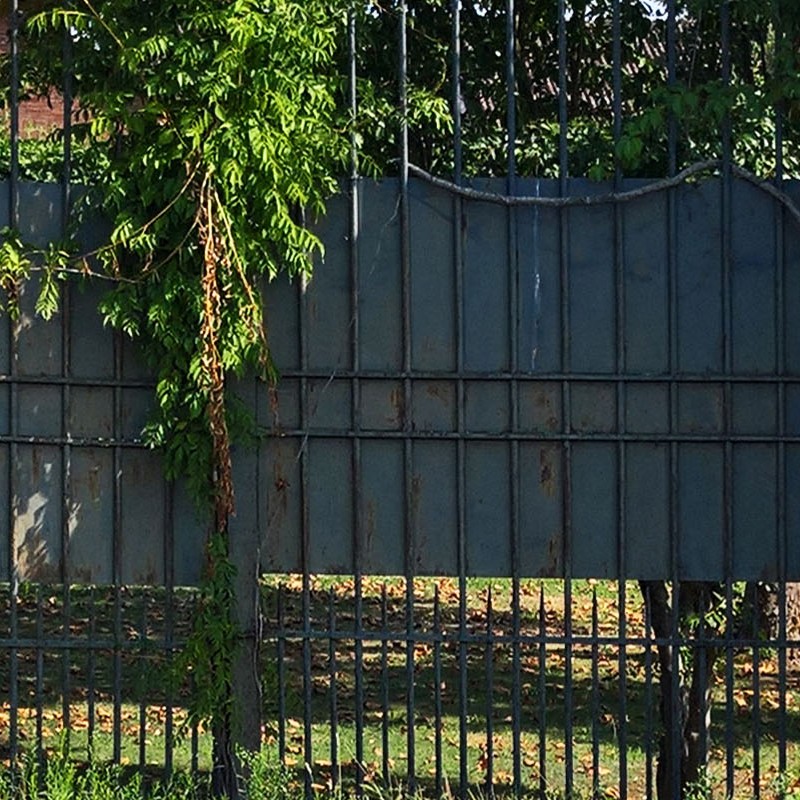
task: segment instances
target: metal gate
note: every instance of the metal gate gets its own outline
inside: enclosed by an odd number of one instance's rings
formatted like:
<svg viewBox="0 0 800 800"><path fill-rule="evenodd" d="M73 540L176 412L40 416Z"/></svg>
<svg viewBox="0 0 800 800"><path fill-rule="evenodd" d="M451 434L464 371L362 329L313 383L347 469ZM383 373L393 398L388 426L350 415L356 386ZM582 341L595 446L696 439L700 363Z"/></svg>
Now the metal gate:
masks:
<svg viewBox="0 0 800 800"><path fill-rule="evenodd" d="M569 25L579 10L561 0L551 12L556 178L518 175L516 3L438 4L446 23L453 136L448 180L414 165L409 140L409 34L425 4L372 9L395 25L399 116L397 176L372 181L359 174L355 137L351 175L316 227L327 251L310 282L294 287L279 280L265 290L269 340L282 377L274 388L246 381L236 388L268 435L234 455L239 512L230 529L245 652L239 665L244 741L272 743L307 793L351 782L357 792L401 779L410 792L511 794L673 797L710 787L730 795L791 796L799 734L788 584L800 576L800 352L800 187L783 174L784 141L774 138L775 179L768 183L735 165L730 119L723 120L718 157L681 166L677 120L666 126L666 179L625 178L618 163L605 183L570 176ZM93 309L100 288L69 286L60 318L47 324L33 318L31 297L23 297L21 320L0 322L0 494L9 512L0 516L0 569L7 578L8 630L0 644L8 690L8 754L13 761L27 739L45 748L51 691L66 729L86 707L87 732L70 734L92 753L101 734L110 736L110 758L175 765L174 730L184 688L151 687L144 678L175 657L191 613L191 592L200 572L205 528L180 488L163 481L158 458L139 441L152 385L127 342L103 329ZM503 26L502 177L476 177L466 171L462 16L479 8ZM26 240L46 242L62 231L71 188L20 183L13 146L7 206L0 212ZM623 113L622 2L596 4L611 55L607 68L613 143L619 145ZM661 41L665 86L675 88L684 6L648 4L649 41ZM688 788L681 752L689 719L709 714L721 708L712 726L698 725L699 784ZM354 11L348 22L349 114L359 114L358 73L365 57ZM731 3L719 3L720 81L730 85ZM202 734L194 730L186 759L193 769L204 759ZM756 583L777 585L775 609L756 600Z"/></svg>

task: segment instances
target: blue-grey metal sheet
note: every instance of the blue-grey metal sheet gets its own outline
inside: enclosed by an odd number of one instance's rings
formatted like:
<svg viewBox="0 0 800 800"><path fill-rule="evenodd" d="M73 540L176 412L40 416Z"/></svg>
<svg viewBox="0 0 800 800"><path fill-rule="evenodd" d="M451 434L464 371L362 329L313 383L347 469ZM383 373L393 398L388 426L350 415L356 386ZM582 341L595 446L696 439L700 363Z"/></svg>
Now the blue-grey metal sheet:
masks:
<svg viewBox="0 0 800 800"><path fill-rule="evenodd" d="M626 577L707 579L736 578L800 578L800 365L800 229L772 198L749 184L733 181L730 253L730 371L725 373L725 293L719 180L677 188L676 295L670 296L668 206L663 192L622 205L621 251L616 256L613 207L517 208L515 226L508 225L508 209L464 200L458 230L453 197L412 179L409 194L409 307L405 310L397 181L359 181L357 235L351 242L348 198L336 197L317 227L327 249L307 287L280 278L264 289L268 335L281 377L275 387L241 387L265 433L256 451L235 451L239 514L231 532L260 532L263 569L296 572L303 568L303 519L307 520L307 567L318 572L352 572L359 551L362 573L403 573L409 565L418 575L458 572L460 532L469 575L513 574L513 496L519 505L519 575L616 577L624 564ZM69 312L46 324L32 317L28 293L12 366L8 320L0 320L0 495L11 512L0 517L0 569L28 578L97 582L112 581L117 557L123 582L197 582L206 527L184 490L164 483L159 458L138 441L150 407L149 376L129 342L103 328L95 311L99 288L71 291ZM22 235L40 241L58 234L59 196L56 187L23 186ZM556 196L557 182L520 179L516 190L527 195ZM609 187L571 179L569 192L592 195ZM408 319L410 363L404 372L403 319ZM775 224L784 225L784 257L779 263ZM483 179L474 185L502 193L506 182ZM780 272L785 273L784 307L777 309ZM562 251L567 255L567 282L561 282ZM350 247L355 249L359 268L353 273Z"/></svg>
<svg viewBox="0 0 800 800"><path fill-rule="evenodd" d="M22 298L19 324L11 327L5 314L0 320L0 498L8 513L0 515L0 575L9 580L14 570L20 579L49 582L110 583L115 579L115 560L120 559L119 580L129 584L166 583L166 549L170 544L176 549L176 582L195 585L199 579L205 528L183 492L175 529L182 535L168 536L163 472L159 456L145 448L140 437L151 406L152 379L129 345L104 327L96 305L105 287L84 283L72 285L64 301L68 306L47 323L34 315L35 285L27 288ZM61 191L57 185L20 184L20 234L25 241L40 245L61 238ZM88 240L96 239L103 224L99 217L96 225L86 228ZM0 191L1 204L7 202L8 192ZM117 348L122 371L116 372ZM119 464L119 476L115 475L115 453Z"/></svg>
<svg viewBox="0 0 800 800"><path fill-rule="evenodd" d="M357 287L360 370L356 376L308 351L309 363L319 366L306 376L312 418L302 431L297 424L302 377L295 360L286 370L270 447L280 454L282 490L268 497L285 516L287 487L299 482L299 450L305 449L313 502L310 534L313 568L339 570L351 554L352 540L336 526L352 524L353 492L363 499L358 512L368 533L365 567L370 571L404 572L404 519L410 516L417 573L455 573L458 568L458 437L465 439L464 481L466 566L469 574L506 576L512 572L511 485L518 479L521 575L618 576L621 536L627 577L724 578L727 570L726 518L731 514L731 578L765 578L780 575L779 513L787 518L787 577L798 574L798 512L791 488L799 476L793 437L800 435L800 363L798 253L800 233L786 215L786 264L778 263L773 233L780 207L758 188L734 181L731 253L731 372L724 372L725 301L720 181L714 179L677 188L676 296L670 296L667 194L653 194L622 207L622 250L614 259L614 215L611 206L569 209L518 208L515 228L503 208L465 200L458 232L452 197L412 180L410 187L410 374L402 371L400 240L395 182L360 182L357 251L360 267ZM273 526L264 538L269 569L298 568L286 526ZM568 212L568 329L562 315L560 218ZM281 287L281 307L268 301L274 325L297 336L298 315ZM517 190L528 195L555 196L556 182L521 179ZM778 330L777 282L786 269L786 331ZM352 443L358 437L362 448L360 487L353 486ZM593 195L610 187L571 179L569 193ZM402 441L411 438L411 487L405 492ZM359 425L345 426L354 415L347 383L358 380ZM516 326L518 373L511 373L511 326ZM505 181L475 180L475 187L503 193ZM463 373L456 371L459 318L464 342ZM520 420L512 429L511 394L516 382ZM778 429L779 393L786 395L786 429ZM511 475L513 441L519 442L519 476ZM352 309L341 302L339 325L351 325ZM314 558L313 542L325 539L327 559ZM338 495L323 514L315 510L329 491ZM777 475L779 447L786 449L786 475ZM319 284L346 293L336 277L326 276ZM777 363L779 340L785 335L786 369ZM461 236L463 263L456 264L452 242ZM404 378L411 381L411 409L404 408ZM457 275L463 278L464 307L458 310ZM671 564L673 522L677 533L677 565ZM516 281L519 311L511 309L511 281ZM573 535L566 565L564 531L569 525ZM517 273L509 274L508 251L516 251ZM302 498L295 492L293 515L300 518ZM781 484L788 505L778 509ZM565 395L569 400L569 419L561 410ZM566 441L572 442L570 461L565 460ZM671 465L670 443L675 443L676 463ZM670 372L672 342L677 371ZM621 285L614 271L622 261Z"/></svg>

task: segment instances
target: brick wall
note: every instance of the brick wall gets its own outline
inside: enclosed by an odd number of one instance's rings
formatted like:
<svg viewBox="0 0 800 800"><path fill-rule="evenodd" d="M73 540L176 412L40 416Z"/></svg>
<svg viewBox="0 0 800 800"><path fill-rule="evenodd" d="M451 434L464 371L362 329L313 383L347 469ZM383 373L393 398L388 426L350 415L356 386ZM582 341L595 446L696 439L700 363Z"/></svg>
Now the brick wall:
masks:
<svg viewBox="0 0 800 800"><path fill-rule="evenodd" d="M60 93L53 89L47 97L41 97L24 100L19 106L20 134L25 137L32 137L43 136L55 129L63 128L63 99ZM8 29L5 25L0 31L0 56L8 52L9 44ZM7 107L0 112L0 124L7 128L9 124L10 114ZM2 9L2 0L0 0L0 12Z"/></svg>

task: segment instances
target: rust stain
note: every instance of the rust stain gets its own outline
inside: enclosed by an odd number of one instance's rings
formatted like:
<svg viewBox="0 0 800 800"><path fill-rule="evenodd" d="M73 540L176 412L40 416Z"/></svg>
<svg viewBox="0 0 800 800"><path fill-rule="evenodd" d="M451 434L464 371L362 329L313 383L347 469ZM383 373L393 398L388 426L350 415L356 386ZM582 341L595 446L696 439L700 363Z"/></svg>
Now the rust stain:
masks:
<svg viewBox="0 0 800 800"><path fill-rule="evenodd" d="M370 500L366 504L365 524L366 544L366 548L369 552L371 550L376 528L376 511L374 502Z"/></svg>
<svg viewBox="0 0 800 800"><path fill-rule="evenodd" d="M534 404L547 415L545 425L549 431L557 431L559 424L557 415L553 406L553 398L548 392L542 391L537 391L534 395Z"/></svg>
<svg viewBox="0 0 800 800"><path fill-rule="evenodd" d="M273 429L280 429L280 423L279 404L277 388L274 384L271 384L268 389L269 410L272 420L272 425Z"/></svg>
<svg viewBox="0 0 800 800"><path fill-rule="evenodd" d="M283 473L282 464L278 459L273 462L273 484L275 491L273 498L277 498L276 508L281 512L281 516L285 516L288 505L287 489L291 486Z"/></svg>
<svg viewBox="0 0 800 800"><path fill-rule="evenodd" d="M411 482L410 511L413 520L418 519L419 505L422 488L422 479L420 475L414 475Z"/></svg>
<svg viewBox="0 0 800 800"><path fill-rule="evenodd" d="M561 535L560 531L556 531L549 541L547 549L547 563L545 569L545 573L544 577L560 577Z"/></svg>
<svg viewBox="0 0 800 800"><path fill-rule="evenodd" d="M390 391L390 402L394 411L394 418L389 420L395 422L400 426L404 425L406 411L405 406L405 401L402 389L398 387Z"/></svg>
<svg viewBox="0 0 800 800"><path fill-rule="evenodd" d="M549 497L554 497L556 493L557 483L557 475L556 468L553 462L553 451L549 449L544 448L540 451L539 458L539 481L543 491Z"/></svg>
<svg viewBox="0 0 800 800"><path fill-rule="evenodd" d="M100 468L98 465L94 465L89 469L87 481L89 492L92 501L95 503L99 502L101 493L100 486Z"/></svg>
<svg viewBox="0 0 800 800"><path fill-rule="evenodd" d="M550 408L550 398L543 392L539 391L534 394L534 401L537 406L541 408Z"/></svg>

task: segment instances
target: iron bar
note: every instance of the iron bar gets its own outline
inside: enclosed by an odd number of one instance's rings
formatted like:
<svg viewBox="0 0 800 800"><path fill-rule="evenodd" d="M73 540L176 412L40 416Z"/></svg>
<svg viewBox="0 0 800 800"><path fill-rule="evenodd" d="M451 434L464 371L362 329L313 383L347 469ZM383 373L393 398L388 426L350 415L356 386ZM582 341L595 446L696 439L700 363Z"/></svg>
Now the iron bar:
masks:
<svg viewBox="0 0 800 800"><path fill-rule="evenodd" d="M10 64L9 103L10 170L9 179L9 228L16 230L19 226L19 194L20 172L19 150L20 132L20 74L19 29L20 15L19 0L10 0L9 6L8 31L8 53Z"/></svg>
<svg viewBox="0 0 800 800"><path fill-rule="evenodd" d="M142 595L138 637L138 642L139 682L140 680L138 711L138 761L140 773L144 772L147 761L147 688L146 682L147 678L146 644L148 635L147 628L147 596Z"/></svg>
<svg viewBox="0 0 800 800"><path fill-rule="evenodd" d="M383 639L381 643L381 653L380 657L381 671L381 739L382 773L384 788L388 788L391 784L389 741L389 699L388 639ZM381 587L381 631L386 631L388 627L388 610L386 584L384 581Z"/></svg>
<svg viewBox="0 0 800 800"><path fill-rule="evenodd" d="M284 606L285 600L285 588L283 582L277 586L275 591L276 599L276 659L278 706L278 753L281 763L285 765L286 757L286 682L285 673L286 651L285 618Z"/></svg>
<svg viewBox="0 0 800 800"><path fill-rule="evenodd" d="M518 641L521 627L520 594L521 555L520 530L520 442L514 439L510 445L510 498L509 519L512 591L511 603L512 627L511 723L512 727L512 784L515 795L520 796L522 789L522 750L521 655ZM507 193L512 196L517 194L516 172L517 118L516 42L516 10L514 0L506 0L505 14L506 30L506 89ZM519 224L517 210L510 207L507 211L507 254L509 282L509 368L512 375L519 374L519 344L521 319L520 288L520 269L518 228ZM510 386L510 430L517 431L520 425L519 398L519 383L512 379ZM492 781L486 780L491 792Z"/></svg>
<svg viewBox="0 0 800 800"><path fill-rule="evenodd" d="M62 635L64 644L62 651L61 689L62 699L62 723L64 727L65 747L69 748L71 732L70 683L71 653L71 639L70 635L71 621L71 599L69 582L62 585Z"/></svg>
<svg viewBox="0 0 800 800"><path fill-rule="evenodd" d="M350 141L350 191L348 252L350 265L351 311L351 362L354 375L351 383L352 422L353 430L357 433L361 427L361 388L358 376L361 370L360 313L360 264L358 246L360 224L359 205L360 200L358 174L358 144L356 130L358 111L357 80L357 48L355 3L351 3L348 12L348 77L349 107L352 130ZM354 624L356 636L355 643L355 748L356 796L360 798L363 792L364 768L364 706L363 647L360 637L363 621L363 599L362 578L363 550L361 441L357 436L352 443L353 505L353 561L355 588L355 603Z"/></svg>
<svg viewBox="0 0 800 800"><path fill-rule="evenodd" d="M493 696L494 692L493 621L492 587L490 583L487 593L485 609L486 619L486 630L484 650L485 681L486 695L485 721L486 725L486 766L485 789L487 798L494 798L494 711Z"/></svg>
<svg viewBox="0 0 800 800"><path fill-rule="evenodd" d="M617 470L617 524L618 626L619 635L618 654L618 684L619 718L617 731L619 752L618 759L620 800L627 800L628 793L627 706L628 691L627 680L627 653L626 649L627 627L626 585L627 571L627 451L624 441L619 441L616 448ZM627 365L626 350L626 296L624 243L625 239L623 210L618 203L613 205L613 247L615 290L615 372L625 374ZM620 0L612 0L612 43L613 125L612 137L615 151L614 192L620 191L622 179L622 167L616 155L622 132L622 59L621 7ZM627 392L628 384L619 381L616 385L616 429L624 432L626 427Z"/></svg>
<svg viewBox="0 0 800 800"><path fill-rule="evenodd" d="M753 772L752 780L753 794L755 798L760 797L761 786L761 688L760 673L761 669L760 648L756 646L752 648L752 685L753 701L751 713ZM752 597L753 609L752 638L758 639L761 629L761 614L760 601L758 597Z"/></svg>
<svg viewBox="0 0 800 800"><path fill-rule="evenodd" d="M591 642L592 665L591 672L591 728L592 764L592 798L600 797L600 754L599 749L600 707L599 684L599 628L597 590L594 586L592 591Z"/></svg>
<svg viewBox="0 0 800 800"><path fill-rule="evenodd" d="M115 764L121 763L122 753L121 731L122 727L122 653L125 645L122 632L122 616L121 587L118 583L114 585L114 627L112 651L113 655L112 699L113 707L113 760Z"/></svg>
<svg viewBox="0 0 800 800"><path fill-rule="evenodd" d="M36 649L36 682L35 695L36 717L36 734L37 762L40 772L44 766L43 725L44 683L44 651L41 643ZM39 643L44 638L43 627L43 611L44 601L42 584L38 584L36 594L37 599L36 622L36 639Z"/></svg>
<svg viewBox="0 0 800 800"><path fill-rule="evenodd" d="M434 685L434 777L435 797L444 797L444 783L442 737L443 710L442 703L442 634L439 584L437 583L434 589L433 613L434 657L434 671L433 675Z"/></svg>
<svg viewBox="0 0 800 800"><path fill-rule="evenodd" d="M97 644L96 637L97 616L96 599L96 588L92 585L89 596L89 620L88 639L90 646L87 658L87 758L92 761L94 750L94 744L96 709L95 677ZM38 633L36 638L43 638Z"/></svg>
<svg viewBox="0 0 800 800"><path fill-rule="evenodd" d="M335 595L332 587L328 594L328 628L331 635L328 639L329 685L330 752L331 770L331 785L335 790L338 786L340 777L339 746L338 708L337 699L338 692L337 681L337 657L334 634L336 628L335 605Z"/></svg>
<svg viewBox="0 0 800 800"><path fill-rule="evenodd" d="M785 646L787 635L786 581L787 577L789 538L787 522L787 489L786 446L783 441L786 431L786 390L779 383L776 387L777 401L777 433L780 440L776 449L776 550L778 581L778 616L777 635L780 643L777 650L779 700L777 734L778 762L778 774L787 775L787 652ZM787 371L786 283L787 265L785 237L786 215L782 208L776 207L775 238L775 305L774 309L775 325L775 373L783 376ZM774 106L775 130L775 188L781 192L784 182L784 157L783 148L785 101L779 97ZM786 46L786 38L778 4L773 4L776 53L780 54ZM782 787L779 791L780 800L786 795Z"/></svg>
<svg viewBox="0 0 800 800"><path fill-rule="evenodd" d="M646 800L652 800L654 793L652 744L653 740L653 684L652 629L650 612L651 604L650 587L646 586L643 593L644 607L644 634L646 638L644 646L644 674L645 685L644 689L645 705L645 732L644 745L645 767L645 794Z"/></svg>
<svg viewBox="0 0 800 800"><path fill-rule="evenodd" d="M547 670L547 637L544 592L544 585L540 584L538 611L538 664L538 696L539 700L538 717L538 754L539 794L540 798L545 798L548 790L547 779L547 763L546 759L547 747L547 734L546 730L547 710L546 696L547 692L546 676Z"/></svg>
<svg viewBox="0 0 800 800"><path fill-rule="evenodd" d="M173 671L175 644L175 514L174 501L175 485L174 481L165 481L164 502L165 539L163 556L164 564L164 577L166 593L165 601L163 646L166 659L166 668L169 674ZM174 706L175 702L173 682L169 681L166 688L165 699L164 764L166 779L171 779L174 763Z"/></svg>
<svg viewBox="0 0 800 800"><path fill-rule="evenodd" d="M400 248L401 270L402 363L404 372L410 371L412 362L411 331L410 242L408 180L409 168L408 113L408 81L407 22L408 10L406 0L399 2L398 29L398 78L400 119L399 136L400 175L399 188ZM406 685L406 735L407 787L410 794L416 792L416 767L414 673L414 582L415 560L414 523L410 515L413 504L413 473L411 439L403 436L404 536L405 618L406 624L406 654L405 663ZM411 381L406 377L403 381L403 403L402 426L404 435L411 431L409 410L412 402Z"/></svg>
<svg viewBox="0 0 800 800"><path fill-rule="evenodd" d="M672 722L671 729L664 732L658 756L663 778L657 781L657 794L663 794L667 789L672 797L681 795L681 767L678 755L682 750L680 727L677 722L682 716L680 689L677 678L680 672L679 633L679 609L681 566L680 561L680 544L679 497L680 449L676 440L671 440L669 455L670 484L669 489L669 528L670 544L671 598L669 661L671 676L669 697L663 699L662 710L669 709L669 718ZM673 188L667 195L668 294L666 299L668 318L668 357L670 374L675 375L679 369L678 288L678 230L676 192ZM670 89L677 87L677 0L667 0L667 84ZM676 114L668 112L668 177L675 177L678 168L677 145L679 129ZM679 385L673 378L669 385L669 430L672 435L679 429L678 409L679 397ZM663 669L666 665L666 657L661 661L663 681ZM662 690L666 695L667 687L662 682ZM665 726L669 723L666 718L662 720Z"/></svg>
<svg viewBox="0 0 800 800"><path fill-rule="evenodd" d="M300 489L301 517L302 612L304 636L302 642L303 680L303 758L306 766L303 772L305 800L312 800L314 790L312 772L314 762L312 740L312 683L310 599L310 572L311 568L310 531L310 452L310 443L301 447L300 456L301 485ZM305 372L309 365L309 294L311 290L307 276L298 283L299 322L298 343L301 371ZM301 399L300 420L301 428L308 427L310 415L307 377L301 377L300 382Z"/></svg>
<svg viewBox="0 0 800 800"><path fill-rule="evenodd" d="M734 695L733 648L731 642L733 635L733 589L732 585L733 567L733 443L729 440L723 444L723 458L724 480L723 491L724 519L725 603L726 640L725 653L726 694L725 709L726 789L729 796L733 796L735 779L733 712ZM732 133L730 113L726 110L721 125L722 166L721 197L720 209L721 217L721 264L722 326L723 330L722 349L723 371L728 375L733 371L731 245L732 220L731 195ZM721 76L723 87L727 89L730 85L731 77L730 10L729 0L722 0L720 7L720 33L722 72ZM733 431L732 391L730 382L724 382L724 427L726 435Z"/></svg>
<svg viewBox="0 0 800 800"><path fill-rule="evenodd" d="M282 374L283 379L296 379L305 377L313 380L338 381L349 381L357 377L362 381L448 381L456 383L460 381L481 383L517 381L521 383L543 383L570 380L576 383L639 383L659 385L679 384L723 384L727 382L742 384L792 386L800 383L800 375L786 374L772 375L761 373L750 373L728 374L711 370L700 373L681 372L677 367L674 371L668 370L661 373L628 371L624 373L615 371L589 372L575 370L550 372L546 371L473 371L460 369L455 372L428 370L378 370L362 369L358 374L345 370L337 370L333 378L328 372L310 369L306 372L286 370ZM91 443L109 441L101 439L86 439ZM19 379L20 384L28 380Z"/></svg>

